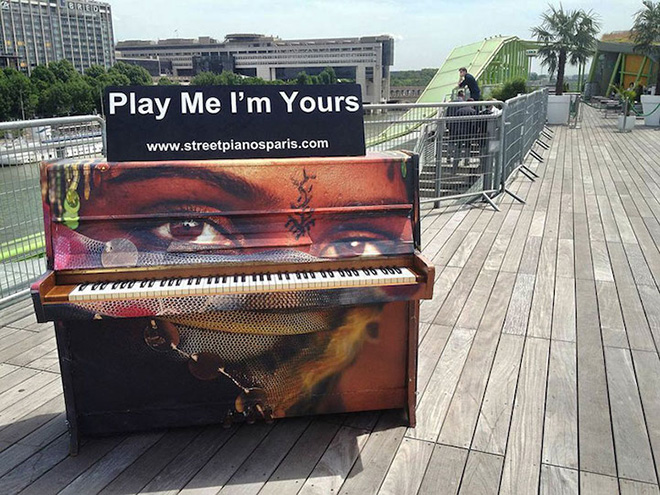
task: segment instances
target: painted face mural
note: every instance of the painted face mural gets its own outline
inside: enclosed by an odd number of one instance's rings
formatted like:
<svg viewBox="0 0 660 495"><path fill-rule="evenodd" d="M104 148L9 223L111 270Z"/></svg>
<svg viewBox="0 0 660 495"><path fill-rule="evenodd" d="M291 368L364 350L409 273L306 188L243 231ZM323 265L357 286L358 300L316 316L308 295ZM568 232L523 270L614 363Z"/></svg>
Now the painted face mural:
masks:
<svg viewBox="0 0 660 495"><path fill-rule="evenodd" d="M289 263L304 265L316 261L401 255L414 253L414 173L410 160L401 153L356 159L320 159L138 163L110 164L90 161L52 165L44 170L44 205L47 217L47 246L54 270L125 269L167 266L236 265L239 278L241 264L266 265ZM138 361L157 357L168 362L168 368L205 383L221 384L220 403L227 404L227 414L270 417L322 411L330 405L315 400L322 395L335 411L340 403L350 410L353 390L369 387L398 389L404 387L405 356L395 351L405 343L403 299L410 299L405 287L373 288L252 293L77 302L69 318L104 320L114 327L125 325L128 334L139 335L139 345L126 346L126 355ZM135 278L150 276L147 269Z"/></svg>

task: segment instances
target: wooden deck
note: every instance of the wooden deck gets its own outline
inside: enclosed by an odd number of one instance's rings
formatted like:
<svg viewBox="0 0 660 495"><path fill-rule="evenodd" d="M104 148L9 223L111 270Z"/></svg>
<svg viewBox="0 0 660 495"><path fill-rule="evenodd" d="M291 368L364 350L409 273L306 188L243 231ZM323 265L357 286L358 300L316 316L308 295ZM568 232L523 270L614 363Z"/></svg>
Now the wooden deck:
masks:
<svg viewBox="0 0 660 495"><path fill-rule="evenodd" d="M528 202L522 205L500 196L501 213L487 208L444 208L428 213L423 221L425 253L437 266L435 299L423 303L419 353L418 426L408 430L392 412L294 419L250 426L193 428L86 440L78 457L70 458L52 325L36 323L27 300L0 313L0 494L122 494L145 493L172 494L443 494L659 494L660 451L660 132L638 127L632 134L616 134L613 121L587 109L580 129L557 128L544 164L531 164L541 177L534 183L519 177L511 188Z"/></svg>

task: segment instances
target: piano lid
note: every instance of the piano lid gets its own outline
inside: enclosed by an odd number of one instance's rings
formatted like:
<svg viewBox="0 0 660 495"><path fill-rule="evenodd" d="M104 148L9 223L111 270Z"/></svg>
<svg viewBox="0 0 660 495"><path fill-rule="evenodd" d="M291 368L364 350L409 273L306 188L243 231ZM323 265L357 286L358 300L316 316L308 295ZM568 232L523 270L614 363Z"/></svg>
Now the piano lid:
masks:
<svg viewBox="0 0 660 495"><path fill-rule="evenodd" d="M146 162L112 163L90 160L69 160L45 164L41 174L47 241L48 266L57 270L210 263L280 263L369 256L406 255L414 251L414 235L418 211L416 158L402 152L386 152L359 157L252 160Z"/></svg>

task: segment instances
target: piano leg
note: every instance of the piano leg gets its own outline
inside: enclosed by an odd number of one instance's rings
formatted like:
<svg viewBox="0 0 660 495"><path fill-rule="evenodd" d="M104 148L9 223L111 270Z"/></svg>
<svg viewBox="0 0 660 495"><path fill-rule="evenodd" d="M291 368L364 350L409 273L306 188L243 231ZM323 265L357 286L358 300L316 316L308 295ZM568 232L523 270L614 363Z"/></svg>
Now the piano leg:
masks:
<svg viewBox="0 0 660 495"><path fill-rule="evenodd" d="M59 357L61 376L66 409L66 422L70 437L69 452L71 456L76 456L79 451L80 437L76 410L72 371L70 348L70 334L64 322L56 321L55 326L56 338Z"/></svg>

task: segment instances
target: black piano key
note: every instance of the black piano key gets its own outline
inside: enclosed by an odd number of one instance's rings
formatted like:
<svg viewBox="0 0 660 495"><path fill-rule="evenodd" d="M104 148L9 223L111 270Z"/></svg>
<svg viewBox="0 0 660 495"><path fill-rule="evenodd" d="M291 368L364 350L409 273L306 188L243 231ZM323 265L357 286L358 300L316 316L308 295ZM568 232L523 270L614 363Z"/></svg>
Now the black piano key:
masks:
<svg viewBox="0 0 660 495"><path fill-rule="evenodd" d="M192 285L193 283L193 278L188 278L187 283L187 285Z"/></svg>
<svg viewBox="0 0 660 495"><path fill-rule="evenodd" d="M390 274L394 274L396 273L394 269L395 268L389 267L388 267L388 271Z"/></svg>
<svg viewBox="0 0 660 495"><path fill-rule="evenodd" d="M370 273L369 269L365 268L363 268L363 272L365 276L369 276L370 274Z"/></svg>
<svg viewBox="0 0 660 495"><path fill-rule="evenodd" d="M262 282L264 281L264 274L259 274L259 281Z"/></svg>
<svg viewBox="0 0 660 495"><path fill-rule="evenodd" d="M252 277L252 281L255 282L257 281L257 274L253 274Z"/></svg>
<svg viewBox="0 0 660 495"><path fill-rule="evenodd" d="M164 280L161 280L159 285L161 286L159 287L164 287L166 285L167 281L167 279L163 279Z"/></svg>
<svg viewBox="0 0 660 495"><path fill-rule="evenodd" d="M214 278L214 282L215 284L219 284L220 282L220 278L221 277L217 276Z"/></svg>
<svg viewBox="0 0 660 495"><path fill-rule="evenodd" d="M182 282L182 279L176 279L175 285L178 286L180 286Z"/></svg>
<svg viewBox="0 0 660 495"><path fill-rule="evenodd" d="M352 269L352 272L354 276L359 276L359 271L356 269Z"/></svg>
<svg viewBox="0 0 660 495"><path fill-rule="evenodd" d="M283 276L282 273L278 273L277 275L279 280L281 281L283 280Z"/></svg>
<svg viewBox="0 0 660 495"><path fill-rule="evenodd" d="M201 277L197 277L195 281L195 285L200 285L201 283Z"/></svg>
<svg viewBox="0 0 660 495"><path fill-rule="evenodd" d="M127 288L126 287L128 283L129 282L121 282L120 286L118 287L121 289Z"/></svg>
<svg viewBox="0 0 660 495"><path fill-rule="evenodd" d="M92 285L91 289L92 291L97 290L100 284L98 283L96 283Z"/></svg>
<svg viewBox="0 0 660 495"><path fill-rule="evenodd" d="M302 274L304 279L309 279L309 276L307 272L303 272Z"/></svg>
<svg viewBox="0 0 660 495"><path fill-rule="evenodd" d="M380 268L380 269L383 274L387 275L389 273L387 269L383 267Z"/></svg>
<svg viewBox="0 0 660 495"><path fill-rule="evenodd" d="M140 283L140 287L143 288L147 285L147 281L145 280Z"/></svg>
<svg viewBox="0 0 660 495"><path fill-rule="evenodd" d="M85 289L89 284L88 283L84 283L79 286L79 290L81 291Z"/></svg>
<svg viewBox="0 0 660 495"><path fill-rule="evenodd" d="M313 280L314 278L315 280L316 276L314 272L310 272L309 275Z"/></svg>
<svg viewBox="0 0 660 495"><path fill-rule="evenodd" d="M236 275L234 277L234 283L238 283L239 279L239 277L240 276Z"/></svg>
<svg viewBox="0 0 660 495"><path fill-rule="evenodd" d="M376 276L378 273L376 269L374 268L370 268L369 271L370 271L372 275Z"/></svg>
<svg viewBox="0 0 660 495"><path fill-rule="evenodd" d="M227 276L223 276L222 278L222 282L223 284L227 283Z"/></svg>
<svg viewBox="0 0 660 495"><path fill-rule="evenodd" d="M287 273L285 273L286 280L290 280L290 275L287 271Z"/></svg>
<svg viewBox="0 0 660 495"><path fill-rule="evenodd" d="M344 277L345 275L345 273L343 269L339 269L338 272L341 277Z"/></svg>
<svg viewBox="0 0 660 495"><path fill-rule="evenodd" d="M302 279L301 273L296 272L298 273L294 274L296 275L296 278L300 280L301 279Z"/></svg>
<svg viewBox="0 0 660 495"><path fill-rule="evenodd" d="M112 288L113 290L118 288L120 284L120 282L115 282L114 284L113 282Z"/></svg>
<svg viewBox="0 0 660 495"><path fill-rule="evenodd" d="M271 274L269 273L266 274L266 279L269 281L273 280L271 278Z"/></svg>
<svg viewBox="0 0 660 495"><path fill-rule="evenodd" d="M398 274L402 274L402 272L401 268L397 267L394 267L395 272Z"/></svg>
<svg viewBox="0 0 660 495"><path fill-rule="evenodd" d="M246 282L246 275L241 275L241 282L244 283Z"/></svg>
<svg viewBox="0 0 660 495"><path fill-rule="evenodd" d="M128 281L127 288L129 288L129 289L133 288L136 282L137 281L130 281L129 283Z"/></svg>
<svg viewBox="0 0 660 495"><path fill-rule="evenodd" d="M101 289L99 290L103 290L107 287L108 283L102 283L99 288Z"/></svg>
<svg viewBox="0 0 660 495"><path fill-rule="evenodd" d="M155 281L154 280L150 280L148 283L148 287L153 287L155 283Z"/></svg>
<svg viewBox="0 0 660 495"><path fill-rule="evenodd" d="M174 279L169 279L167 282L167 286L170 287L172 287L174 285L175 281Z"/></svg>
<svg viewBox="0 0 660 495"><path fill-rule="evenodd" d="M322 278L327 278L328 276L326 272L324 271L319 272L321 273Z"/></svg>
<svg viewBox="0 0 660 495"><path fill-rule="evenodd" d="M328 274L330 278L334 278L335 277L335 273L331 270L327 272L329 273Z"/></svg>

